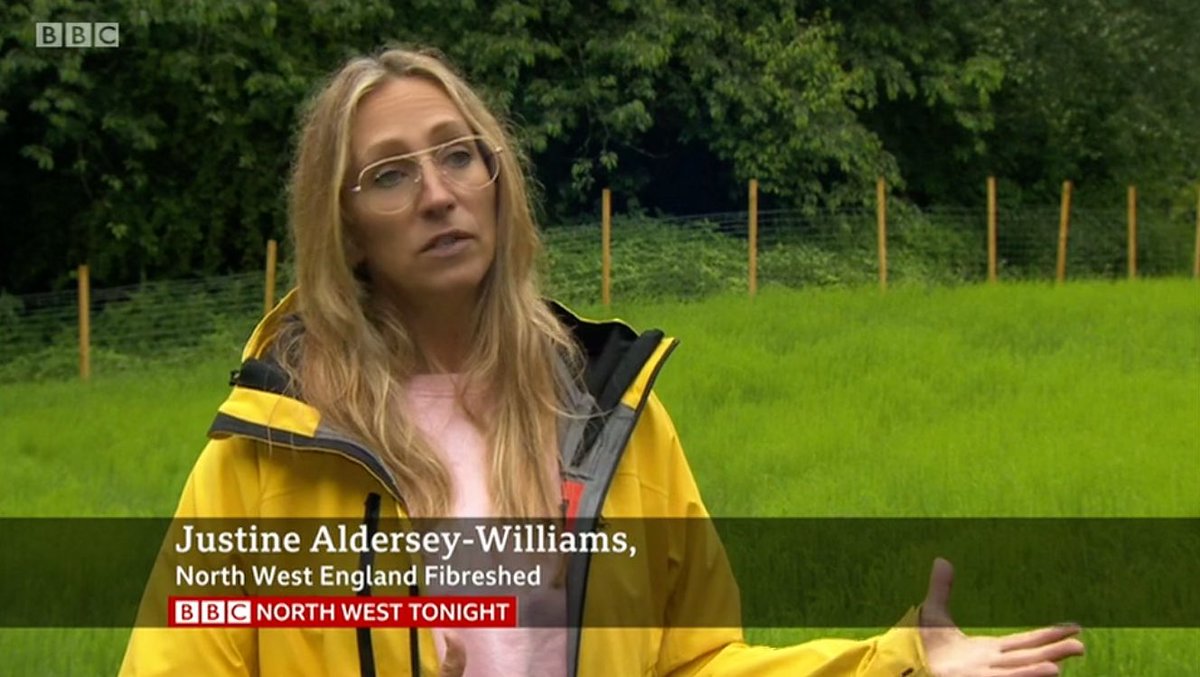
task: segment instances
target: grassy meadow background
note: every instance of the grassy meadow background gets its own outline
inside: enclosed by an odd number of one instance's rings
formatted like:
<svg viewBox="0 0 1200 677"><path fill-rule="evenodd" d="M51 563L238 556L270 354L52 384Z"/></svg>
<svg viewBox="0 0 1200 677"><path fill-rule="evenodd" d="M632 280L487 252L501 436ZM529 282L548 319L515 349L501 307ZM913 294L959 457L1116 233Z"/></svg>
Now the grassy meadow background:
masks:
<svg viewBox="0 0 1200 677"><path fill-rule="evenodd" d="M659 327L682 340L655 386L675 421L711 513L721 516L1065 516L1200 516L1200 285L1188 280L1147 280L1135 282L1013 283L994 286L866 288L792 291L767 287L754 301L730 293L700 301L577 308L588 317L618 315L638 328ZM188 364L100 375L91 384L56 380L0 387L0 516L159 516L171 513L238 355L213 351ZM1172 629L1084 629L1089 655L1065 666L1067 676L1187 675L1200 665L1200 631ZM105 675L116 673L128 630L0 630L0 673L19 675ZM751 628L750 640L780 645L820 636L868 637L870 630ZM928 562L912 570L919 590L928 576Z"/></svg>

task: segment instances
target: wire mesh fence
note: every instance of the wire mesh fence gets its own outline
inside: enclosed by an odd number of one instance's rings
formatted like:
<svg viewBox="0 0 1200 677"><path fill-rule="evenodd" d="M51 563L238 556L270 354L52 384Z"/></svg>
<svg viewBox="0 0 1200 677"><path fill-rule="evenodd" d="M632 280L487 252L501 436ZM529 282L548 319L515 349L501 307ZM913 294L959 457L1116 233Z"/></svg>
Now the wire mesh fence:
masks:
<svg viewBox="0 0 1200 677"><path fill-rule="evenodd" d="M198 352L217 348L226 350L235 345L237 336L246 336L247 328L263 310L263 272L253 272L195 280L166 281L91 290L89 307L91 358L101 371L137 366L148 361L185 361ZM0 381L61 376L79 372L80 296L73 290L43 294L0 297Z"/></svg>
<svg viewBox="0 0 1200 677"><path fill-rule="evenodd" d="M613 221L611 240L611 294L613 299L692 299L720 291L746 291L748 286L748 212L730 212L666 219L617 218ZM874 284L880 276L876 211L862 209L816 214L792 210L758 212L758 284L793 287ZM901 206L887 214L887 266L889 283L959 284L986 281L988 272L987 213L959 208L919 211ZM1060 214L1058 208L1009 210L1000 214L996 243L999 280L1055 280ZM1068 279L1117 278L1127 276L1127 230L1125 210L1073 210L1068 235L1066 274ZM548 287L553 294L568 301L594 303L599 299L602 282L600 222L546 230ZM1187 215L1139 215L1137 234L1138 274L1145 276L1190 275L1193 231Z"/></svg>
<svg viewBox="0 0 1200 677"><path fill-rule="evenodd" d="M194 280L168 281L90 290L90 359L99 373L155 362L192 360L198 355L228 355L231 360L264 307L264 272L253 272ZM620 217L612 221L609 288L614 301L696 299L720 292L749 291L749 213L733 212L666 218ZM867 209L818 214L796 211L757 212L757 285L792 287L874 285L881 275L876 211ZM887 213L886 258L888 284L960 284L986 281L988 272L987 214L981 210L953 209L916 210L899 203ZM80 372L80 296L73 290L17 296L0 295L0 382L70 376ZM603 280L601 223L595 222L545 228L542 274L547 294L570 304L599 303ZM1056 277L1060 213L1056 207L1001 210L996 237L996 264L999 280L1052 280ZM1066 261L1066 278L1120 278L1128 275L1128 234L1125 210L1076 209L1071 212ZM1195 231L1188 214L1139 213L1136 239L1138 276L1191 276ZM290 288L289 270L280 269L279 290Z"/></svg>

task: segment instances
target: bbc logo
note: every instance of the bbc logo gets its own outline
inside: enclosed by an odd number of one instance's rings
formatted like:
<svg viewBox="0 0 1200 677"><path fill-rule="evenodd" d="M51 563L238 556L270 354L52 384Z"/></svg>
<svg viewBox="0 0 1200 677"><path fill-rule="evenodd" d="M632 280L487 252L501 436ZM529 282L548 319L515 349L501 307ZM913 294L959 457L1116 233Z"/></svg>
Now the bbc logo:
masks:
<svg viewBox="0 0 1200 677"><path fill-rule="evenodd" d="M56 23L40 22L35 24L36 34L36 48L86 48L90 47L105 48L114 48L119 46L119 23Z"/></svg>
<svg viewBox="0 0 1200 677"><path fill-rule="evenodd" d="M174 600L173 619L175 625L221 626L226 625L249 625L251 621L251 602L247 600L194 600Z"/></svg>

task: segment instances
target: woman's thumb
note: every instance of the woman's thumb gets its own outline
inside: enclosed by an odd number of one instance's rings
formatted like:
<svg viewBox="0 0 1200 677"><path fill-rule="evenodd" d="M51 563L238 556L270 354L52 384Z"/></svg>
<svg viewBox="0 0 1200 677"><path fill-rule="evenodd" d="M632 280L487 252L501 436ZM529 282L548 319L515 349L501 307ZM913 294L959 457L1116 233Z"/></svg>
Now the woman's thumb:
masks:
<svg viewBox="0 0 1200 677"><path fill-rule="evenodd" d="M949 600L953 582L954 569L950 562L940 557L934 560L930 576L928 591L922 606L920 617L920 625L926 627L953 627L954 623L950 616L949 605Z"/></svg>
<svg viewBox="0 0 1200 677"><path fill-rule="evenodd" d="M445 635L446 651L439 673L439 677L461 677L465 671L466 663L466 656L464 648L457 634L448 631Z"/></svg>

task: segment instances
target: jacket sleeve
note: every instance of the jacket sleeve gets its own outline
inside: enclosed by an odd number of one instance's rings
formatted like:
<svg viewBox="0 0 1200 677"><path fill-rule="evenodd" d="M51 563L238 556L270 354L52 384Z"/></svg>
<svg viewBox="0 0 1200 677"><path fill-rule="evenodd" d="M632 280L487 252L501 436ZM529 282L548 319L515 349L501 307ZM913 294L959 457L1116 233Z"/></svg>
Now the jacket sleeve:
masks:
<svg viewBox="0 0 1200 677"><path fill-rule="evenodd" d="M783 648L746 645L742 628L698 628L670 625L670 618L741 618L740 594L723 546L713 529L704 537L690 538L672 547L671 559L674 572L666 610L669 627L665 627L655 674L682 677L706 675L772 677L844 677L867 675L885 677L927 677L929 673L917 627L918 609L912 608L892 630L867 640L821 639ZM647 413L666 462L671 516L705 520L708 516L673 425L658 398L651 392ZM720 605L716 614L712 605Z"/></svg>
<svg viewBox="0 0 1200 677"><path fill-rule="evenodd" d="M175 581L167 559L160 557L148 582L141 604L138 626L133 629L119 673L120 677L147 677L165 675L245 676L258 674L257 631L251 628L162 628L167 595ZM258 515L259 475L255 443L244 439L230 438L210 441L199 457L186 483L175 515L176 519L206 517L250 518Z"/></svg>

